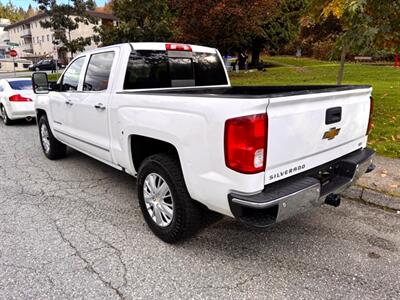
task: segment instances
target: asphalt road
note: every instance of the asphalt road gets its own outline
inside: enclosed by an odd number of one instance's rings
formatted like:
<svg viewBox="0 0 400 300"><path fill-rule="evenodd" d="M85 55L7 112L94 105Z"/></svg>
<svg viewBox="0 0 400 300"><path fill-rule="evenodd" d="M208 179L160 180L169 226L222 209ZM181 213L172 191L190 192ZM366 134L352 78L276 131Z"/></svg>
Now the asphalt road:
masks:
<svg viewBox="0 0 400 300"><path fill-rule="evenodd" d="M400 216L354 202L346 200L340 208L325 207L276 225L265 231L250 230L234 220L226 218L218 221L203 229L196 238L179 245L164 244L149 231L143 220L135 194L135 179L74 151L65 160L49 161L42 154L35 125L22 123L8 128L0 123L0 299L77 299L133 299L176 298L261 299L269 298L306 299L316 298L377 299L400 299Z"/></svg>

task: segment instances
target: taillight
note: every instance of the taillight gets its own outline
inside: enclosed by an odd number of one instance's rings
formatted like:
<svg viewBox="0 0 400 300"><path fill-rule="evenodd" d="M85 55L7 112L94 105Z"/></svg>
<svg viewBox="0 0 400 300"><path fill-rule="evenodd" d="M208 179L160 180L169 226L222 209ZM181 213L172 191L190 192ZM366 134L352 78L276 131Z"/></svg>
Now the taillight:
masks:
<svg viewBox="0 0 400 300"><path fill-rule="evenodd" d="M169 51L192 51L192 49L190 45L184 44L173 44L169 43L167 44L166 45L166 50Z"/></svg>
<svg viewBox="0 0 400 300"><path fill-rule="evenodd" d="M225 162L227 167L238 172L248 174L253 174L261 172L265 170L266 166L267 139L268 125L268 119L267 114L256 114L258 115L253 115L235 118L227 120L225 124Z"/></svg>
<svg viewBox="0 0 400 300"><path fill-rule="evenodd" d="M370 100L370 107L369 118L367 132L366 134L368 135L370 132L372 128L372 117L374 109L374 99L371 95Z"/></svg>
<svg viewBox="0 0 400 300"><path fill-rule="evenodd" d="M32 99L25 97L24 97L19 94L15 94L17 95L13 95L9 97L9 101L12 102L31 102L32 100Z"/></svg>

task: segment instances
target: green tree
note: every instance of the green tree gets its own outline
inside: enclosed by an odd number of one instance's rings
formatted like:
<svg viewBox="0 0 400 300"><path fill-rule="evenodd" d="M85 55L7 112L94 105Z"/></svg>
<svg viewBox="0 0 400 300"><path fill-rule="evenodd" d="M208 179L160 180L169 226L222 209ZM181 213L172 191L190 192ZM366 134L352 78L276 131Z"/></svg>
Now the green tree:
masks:
<svg viewBox="0 0 400 300"><path fill-rule="evenodd" d="M166 0L148 0L144 1L138 0L113 0L111 3L113 13L118 19L118 25L115 27L107 25L97 26L96 31L98 34L98 42L104 45L126 42L143 42L148 41L150 42L165 41L169 40L173 35L172 26L172 18Z"/></svg>
<svg viewBox="0 0 400 300"><path fill-rule="evenodd" d="M26 16L27 18L30 17L34 16L36 13L37 12L33 9L31 4L30 3L26 12Z"/></svg>
<svg viewBox="0 0 400 300"><path fill-rule="evenodd" d="M177 32L174 38L180 41L207 45L215 47L224 53L246 49L252 49L252 57L258 57L264 41L263 35L265 34L262 27L265 21L275 15L278 0L213 0L201 1L170 0L170 6L176 18L176 22Z"/></svg>
<svg viewBox="0 0 400 300"><path fill-rule="evenodd" d="M312 0L310 3L310 13L318 20L325 20L328 16L333 16L339 20L342 27L342 31L337 40L337 46L341 52L340 65L336 83L341 84L344 76L344 69L346 58L346 54L350 51L361 51L367 48L371 48L379 46L387 48L400 43L400 5L398 1L355 0Z"/></svg>
<svg viewBox="0 0 400 300"><path fill-rule="evenodd" d="M25 18L25 11L15 6L14 5L10 0L6 5L5 5L0 2L0 18L3 18L8 19L13 23L17 22Z"/></svg>
<svg viewBox="0 0 400 300"><path fill-rule="evenodd" d="M53 29L54 33L55 42L60 41L61 45L60 50L65 52L69 52L72 60L74 54L79 51L84 51L86 46L90 45L92 38L90 37L79 37L73 40L71 36L72 31L78 29L79 25L83 24L87 25L92 24L97 24L97 19L89 14L89 12L95 9L95 2L92 0L72 0L65 4L59 4L54 0L35 0L38 2L40 10L48 15L48 18L44 21L39 22L43 28L49 28Z"/></svg>
<svg viewBox="0 0 400 300"><path fill-rule="evenodd" d="M277 53L284 47L296 40L300 33L300 19L307 5L306 0L284 0L277 3L274 11L265 17L261 24L261 29L258 34L253 36L251 43L252 53L252 58L251 65L256 66L259 62L259 57L262 50L266 49L270 52Z"/></svg>

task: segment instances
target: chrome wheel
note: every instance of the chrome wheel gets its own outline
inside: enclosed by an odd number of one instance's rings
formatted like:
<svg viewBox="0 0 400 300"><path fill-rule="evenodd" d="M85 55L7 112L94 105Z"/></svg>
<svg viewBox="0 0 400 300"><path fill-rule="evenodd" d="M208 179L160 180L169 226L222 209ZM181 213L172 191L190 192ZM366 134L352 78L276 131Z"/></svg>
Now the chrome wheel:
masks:
<svg viewBox="0 0 400 300"><path fill-rule="evenodd" d="M41 137L41 141L45 152L49 154L50 148L49 132L47 126L44 124L43 123L40 129Z"/></svg>
<svg viewBox="0 0 400 300"><path fill-rule="evenodd" d="M1 114L1 118L2 118L4 123L8 122L7 121L7 117L6 112L4 106L1 106L1 111L0 109Z"/></svg>
<svg viewBox="0 0 400 300"><path fill-rule="evenodd" d="M143 196L147 211L152 219L157 225L161 227L165 227L169 225L172 221L174 215L174 211L173 198L169 187L165 180L159 175L155 173L150 173L145 179L143 187Z"/></svg>

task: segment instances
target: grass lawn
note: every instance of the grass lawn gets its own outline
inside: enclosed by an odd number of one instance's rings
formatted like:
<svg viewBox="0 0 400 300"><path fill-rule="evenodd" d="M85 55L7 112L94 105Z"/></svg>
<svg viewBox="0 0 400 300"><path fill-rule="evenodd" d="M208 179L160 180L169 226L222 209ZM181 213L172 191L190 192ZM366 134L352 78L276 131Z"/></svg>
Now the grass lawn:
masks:
<svg viewBox="0 0 400 300"><path fill-rule="evenodd" d="M55 81L56 81L61 74L61 72L57 74L52 73L54 74L48 74L48 80Z"/></svg>
<svg viewBox="0 0 400 300"><path fill-rule="evenodd" d="M373 128L369 138L369 143L379 154L391 157L400 158L400 70L390 66L384 66L353 64L348 63L345 68L345 77L344 84L368 84L373 86L373 94L375 101ZM237 74L232 72L230 76L233 85L290 85L335 84L338 68L338 64L334 63L305 58L298 59L293 57L262 57L264 61L277 65L278 67L268 68L266 72L257 71Z"/></svg>

